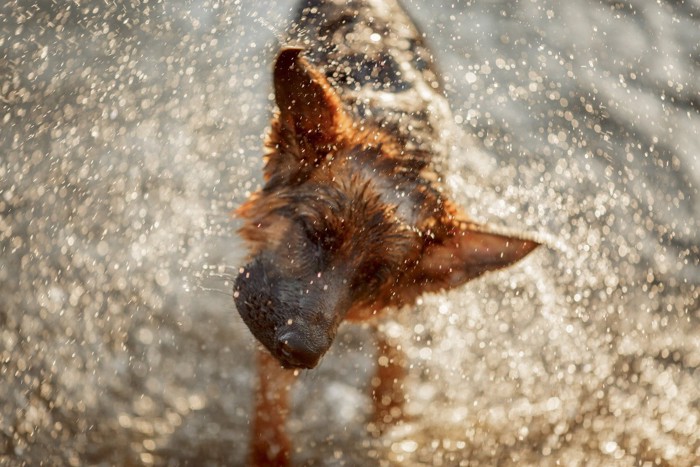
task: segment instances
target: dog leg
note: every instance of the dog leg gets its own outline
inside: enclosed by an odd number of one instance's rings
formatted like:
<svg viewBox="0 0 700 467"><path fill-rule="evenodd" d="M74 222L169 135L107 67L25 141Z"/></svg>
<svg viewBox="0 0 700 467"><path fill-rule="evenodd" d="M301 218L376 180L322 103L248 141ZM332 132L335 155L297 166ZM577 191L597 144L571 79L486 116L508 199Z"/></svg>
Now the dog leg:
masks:
<svg viewBox="0 0 700 467"><path fill-rule="evenodd" d="M250 466L290 465L291 444L287 436L285 426L289 408L289 388L296 378L295 372L281 367L278 361L263 349L259 349L257 357L258 365L258 385L255 397L255 409L252 427Z"/></svg>
<svg viewBox="0 0 700 467"><path fill-rule="evenodd" d="M381 434L386 428L391 426L403 419L403 412L405 400L404 387L404 379L406 375L406 357L399 344L377 329L376 334L378 353L376 372L371 381L372 389L372 396L374 403L374 413L373 422L368 429L375 435Z"/></svg>

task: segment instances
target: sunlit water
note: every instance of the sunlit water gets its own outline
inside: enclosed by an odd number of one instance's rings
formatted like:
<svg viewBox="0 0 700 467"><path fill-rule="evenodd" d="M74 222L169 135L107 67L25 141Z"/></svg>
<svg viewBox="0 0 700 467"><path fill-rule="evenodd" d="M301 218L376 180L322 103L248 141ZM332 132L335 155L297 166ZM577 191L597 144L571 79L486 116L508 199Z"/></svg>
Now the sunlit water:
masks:
<svg viewBox="0 0 700 467"><path fill-rule="evenodd" d="M299 463L342 465L393 463L439 465L484 464L694 465L700 458L699 204L700 164L700 34L698 5L690 2L530 2L405 2L427 35L444 75L455 118L466 134L451 162L450 190L475 218L539 236L548 243L515 267L487 276L452 293L430 296L381 324L404 347L409 357L407 420L378 439L366 433L374 349L368 330L348 325L318 369L303 374L294 390L294 411L289 423ZM111 2L52 3L24 0L0 6L0 461L15 464L157 463L242 463L245 457L252 390L254 341L233 307L230 281L245 255L229 214L259 183L262 140L271 110L270 65L293 10L293 2Z"/></svg>

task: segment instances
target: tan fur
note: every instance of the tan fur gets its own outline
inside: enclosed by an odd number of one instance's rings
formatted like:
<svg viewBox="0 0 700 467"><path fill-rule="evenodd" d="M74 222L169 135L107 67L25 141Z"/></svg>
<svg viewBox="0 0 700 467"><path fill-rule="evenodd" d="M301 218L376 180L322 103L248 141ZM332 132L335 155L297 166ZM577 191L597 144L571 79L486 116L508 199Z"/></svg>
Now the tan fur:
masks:
<svg viewBox="0 0 700 467"><path fill-rule="evenodd" d="M237 309L255 336L285 368L313 368L331 344L340 321L367 321L386 309L413 304L420 294L454 288L489 271L503 268L521 259L539 245L533 241L501 235L475 223L443 194L428 154L403 147L395 137L359 118L346 108L322 72L303 58L299 48L286 48L281 51L274 70L275 91L278 108L266 146L264 174L265 185L236 211L245 222L239 232L249 245L251 262L236 280ZM281 368L268 354L260 358L261 371L255 418L252 462L287 462L289 445L282 426L288 403L289 371ZM379 369L374 393L378 422L400 419L402 398L400 378L402 357L384 341L380 349L391 365Z"/></svg>

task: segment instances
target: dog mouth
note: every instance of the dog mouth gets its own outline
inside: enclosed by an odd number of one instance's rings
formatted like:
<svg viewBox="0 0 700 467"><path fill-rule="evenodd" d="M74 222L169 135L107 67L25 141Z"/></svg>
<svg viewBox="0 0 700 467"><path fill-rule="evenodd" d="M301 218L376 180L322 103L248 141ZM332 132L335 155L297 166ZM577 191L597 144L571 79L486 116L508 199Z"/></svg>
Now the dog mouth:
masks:
<svg viewBox="0 0 700 467"><path fill-rule="evenodd" d="M341 276L327 274L322 281L318 280L320 274L310 281L280 277L274 272L274 266L263 258L257 258L240 273L234 284L234 300L238 313L253 335L285 369L315 369L332 344L339 325L348 307L348 291ZM307 282L314 285L304 286Z"/></svg>

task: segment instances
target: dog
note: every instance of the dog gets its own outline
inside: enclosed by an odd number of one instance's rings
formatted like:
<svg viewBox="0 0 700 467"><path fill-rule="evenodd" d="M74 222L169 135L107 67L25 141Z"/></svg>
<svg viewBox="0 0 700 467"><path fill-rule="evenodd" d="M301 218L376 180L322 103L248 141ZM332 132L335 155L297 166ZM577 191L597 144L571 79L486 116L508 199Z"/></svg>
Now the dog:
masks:
<svg viewBox="0 0 700 467"><path fill-rule="evenodd" d="M539 246L537 241L501 234L475 222L446 195L443 185L445 165L451 147L446 135L452 116L430 53L414 23L395 1L362 0L349 2L305 0L274 65L273 80L277 111L273 118L264 156L264 186L250 197L236 212L245 221L239 232L249 247L250 259L234 282L234 301L241 318L261 345L258 356L259 376L252 427L251 464L288 464L292 445L283 430L288 409L288 390L299 370L315 368L332 344L339 325L345 321L359 322L373 319L385 310L412 305L421 294L455 288L483 274L515 263ZM401 391L402 355L384 339L380 339L376 383L373 388L376 424L388 424L400 419L403 396Z"/></svg>

